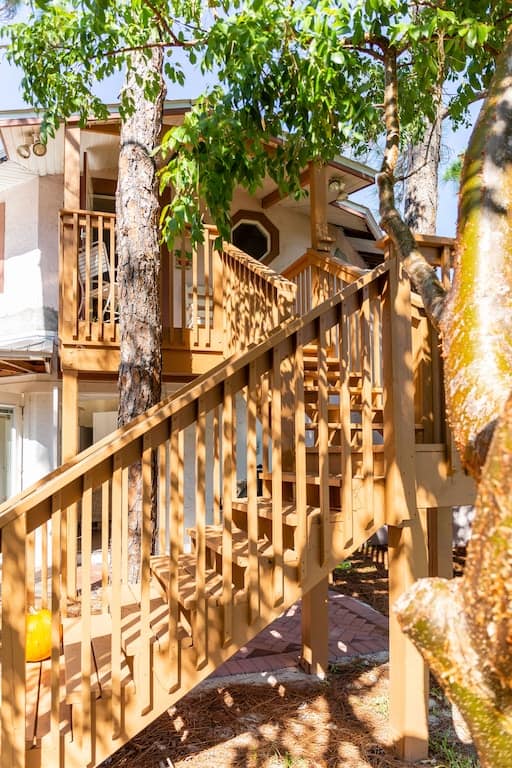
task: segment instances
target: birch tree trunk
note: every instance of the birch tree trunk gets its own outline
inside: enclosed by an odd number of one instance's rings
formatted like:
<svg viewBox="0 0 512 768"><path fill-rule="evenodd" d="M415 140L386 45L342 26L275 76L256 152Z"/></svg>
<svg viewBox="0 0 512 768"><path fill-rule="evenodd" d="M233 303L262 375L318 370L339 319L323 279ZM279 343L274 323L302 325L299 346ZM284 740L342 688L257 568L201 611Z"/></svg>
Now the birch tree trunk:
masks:
<svg viewBox="0 0 512 768"><path fill-rule="evenodd" d="M122 426L161 400L161 343L160 276L159 213L158 187L155 160L152 153L158 143L161 131L165 87L162 73L163 51L155 47L150 51L134 52L124 87L129 91L135 106L134 113L122 120L117 196L116 200L120 326L120 348L118 425ZM130 583L139 581L142 511L142 466L138 462L129 469L128 530L128 566ZM149 81L154 83L155 98L149 100L144 93L144 85Z"/></svg>

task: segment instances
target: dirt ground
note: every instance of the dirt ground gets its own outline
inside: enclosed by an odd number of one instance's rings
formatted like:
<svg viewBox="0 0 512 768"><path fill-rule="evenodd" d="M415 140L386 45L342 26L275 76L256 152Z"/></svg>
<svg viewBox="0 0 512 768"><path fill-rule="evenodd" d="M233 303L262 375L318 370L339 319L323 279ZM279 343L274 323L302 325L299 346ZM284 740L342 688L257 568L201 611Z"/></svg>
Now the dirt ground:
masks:
<svg viewBox="0 0 512 768"><path fill-rule="evenodd" d="M105 768L249 768L405 768L408 764L393 756L388 726L388 664L381 658L362 658L331 668L327 681L321 682L294 670L271 674L263 683L260 676L217 679L206 681L103 764ZM438 687L433 683L429 700L431 743L431 756L420 764L434 768L479 768L472 749L461 744L452 729L450 709ZM358 554L335 573L335 588L360 599L387 614L387 572L384 561ZM455 570L461 570L459 557Z"/></svg>

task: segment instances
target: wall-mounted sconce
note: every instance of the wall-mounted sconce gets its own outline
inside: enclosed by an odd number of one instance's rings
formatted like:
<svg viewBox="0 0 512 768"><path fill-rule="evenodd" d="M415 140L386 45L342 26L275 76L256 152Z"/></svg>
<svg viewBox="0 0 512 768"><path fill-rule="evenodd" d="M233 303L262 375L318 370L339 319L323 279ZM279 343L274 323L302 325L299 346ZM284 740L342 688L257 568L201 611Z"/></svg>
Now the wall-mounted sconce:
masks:
<svg viewBox="0 0 512 768"><path fill-rule="evenodd" d="M32 141L18 145L16 149L18 155L24 159L29 159L31 150L34 155L38 157L43 157L47 151L47 147L41 141L39 133L34 133L32 137Z"/></svg>
<svg viewBox="0 0 512 768"><path fill-rule="evenodd" d="M334 176L329 179L328 183L328 187L329 191L336 193L336 201L346 200L348 196L345 190L345 183L341 176Z"/></svg>

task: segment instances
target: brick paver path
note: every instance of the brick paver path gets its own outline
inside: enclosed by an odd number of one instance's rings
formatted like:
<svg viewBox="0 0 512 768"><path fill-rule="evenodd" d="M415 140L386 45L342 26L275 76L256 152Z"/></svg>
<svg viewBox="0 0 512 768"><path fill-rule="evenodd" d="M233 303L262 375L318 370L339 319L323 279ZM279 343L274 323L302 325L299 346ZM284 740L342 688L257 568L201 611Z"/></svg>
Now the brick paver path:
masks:
<svg viewBox="0 0 512 768"><path fill-rule="evenodd" d="M370 607L353 598L329 590L329 662L334 663L350 657L359 656L388 650L388 619ZM268 672L285 668L298 667L301 647L301 601L293 605L280 617L244 646L232 657L214 672L212 676Z"/></svg>

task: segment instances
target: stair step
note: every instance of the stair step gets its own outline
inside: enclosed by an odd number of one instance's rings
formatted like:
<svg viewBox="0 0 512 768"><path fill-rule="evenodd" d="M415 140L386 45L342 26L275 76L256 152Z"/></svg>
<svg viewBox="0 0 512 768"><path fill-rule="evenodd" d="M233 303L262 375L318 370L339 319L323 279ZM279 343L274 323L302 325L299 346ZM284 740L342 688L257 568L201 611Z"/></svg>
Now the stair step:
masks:
<svg viewBox="0 0 512 768"><path fill-rule="evenodd" d="M342 447L339 445L329 445L328 448L328 454L342 454ZM372 453L384 453L384 444L372 444ZM350 452L352 456L356 456L362 454L363 450L362 446L358 446L356 447L352 447ZM318 455L319 449L318 445L311 447L306 447L306 453L309 454Z"/></svg>
<svg viewBox="0 0 512 768"><path fill-rule="evenodd" d="M246 532L240 529L233 528L232 537L232 563L242 568L247 568L249 561L248 541ZM211 550L218 554L222 554L222 526L216 526L212 525L206 527L205 531L206 535L206 546ZM273 549L271 543L266 539L258 539L258 556L261 561L266 561L270 565L273 560ZM196 538L196 528L191 528L186 531L194 542Z"/></svg>
<svg viewBox="0 0 512 768"><path fill-rule="evenodd" d="M194 611L197 606L196 573L195 556L187 554L180 556L178 583L179 601L181 606L188 611ZM151 557L151 569L153 574L157 579L165 593L168 595L170 574L168 554ZM220 604L223 591L222 576L211 568L207 568L205 574L205 593L210 601ZM243 593L234 595L235 602L240 602L245 599ZM235 593L240 591L233 588Z"/></svg>
<svg viewBox="0 0 512 768"><path fill-rule="evenodd" d="M284 501L282 507L283 523L288 526L295 527L298 525L298 519L295 504ZM272 500L266 500L258 499L258 516L269 520L273 520L272 509ZM247 498L240 498L233 502L233 508L243 513L247 513ZM306 517L315 517L320 515L320 510L318 506L306 505ZM335 522L340 518L341 509L330 507L330 521Z"/></svg>
<svg viewBox="0 0 512 768"><path fill-rule="evenodd" d="M334 487L341 487L342 482L342 478L341 474L330 474L328 478L328 485ZM318 475L310 473L306 473L305 477L307 485L320 485L320 478ZM296 472L282 472L282 478L284 482L289 482L296 483ZM264 480L270 480L272 477L272 472L261 472L260 477Z"/></svg>

